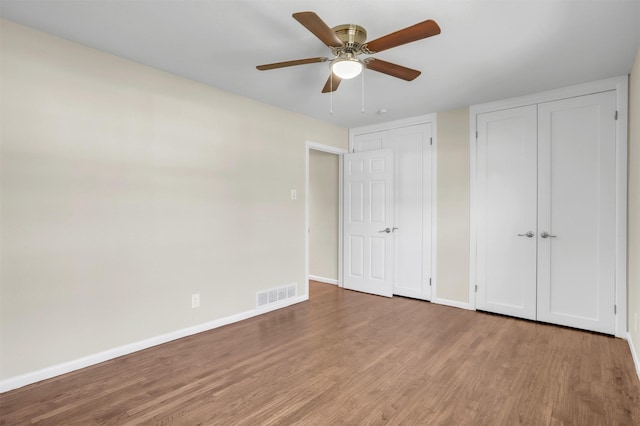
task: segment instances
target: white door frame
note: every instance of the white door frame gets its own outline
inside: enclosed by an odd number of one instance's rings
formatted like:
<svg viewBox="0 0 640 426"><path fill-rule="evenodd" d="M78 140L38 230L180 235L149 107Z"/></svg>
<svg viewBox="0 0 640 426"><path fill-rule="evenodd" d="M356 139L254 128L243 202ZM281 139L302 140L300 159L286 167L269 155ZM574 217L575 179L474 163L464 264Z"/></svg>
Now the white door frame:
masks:
<svg viewBox="0 0 640 426"><path fill-rule="evenodd" d="M615 324L615 336L623 338L627 337L627 219L627 159L628 85L628 76L622 76L568 87L523 97L471 106L469 111L470 129L470 242L469 303L473 310L476 305L475 287L476 283L477 211L477 152L476 148L477 126L476 116L482 113L536 104L607 91L615 90L617 115L616 128L616 201L615 284L615 302L617 309Z"/></svg>
<svg viewBox="0 0 640 426"><path fill-rule="evenodd" d="M343 202L342 198L343 184L343 154L347 154L347 150L306 140L305 147L305 241L305 286L307 297L309 296L309 249L310 205L309 195L310 187L310 172L309 168L310 160L310 151L314 150L338 155L339 161L338 192L338 206L339 212L338 222L339 226L338 233L338 279L337 286L343 287L342 276L342 267L343 261L342 257L343 243Z"/></svg>

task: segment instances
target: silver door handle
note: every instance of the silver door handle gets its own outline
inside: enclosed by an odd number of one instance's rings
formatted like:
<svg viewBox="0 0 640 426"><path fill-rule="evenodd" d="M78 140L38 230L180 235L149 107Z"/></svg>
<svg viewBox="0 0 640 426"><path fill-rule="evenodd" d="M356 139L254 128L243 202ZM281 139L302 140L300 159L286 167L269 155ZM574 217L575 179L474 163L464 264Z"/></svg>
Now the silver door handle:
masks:
<svg viewBox="0 0 640 426"><path fill-rule="evenodd" d="M526 232L528 233L520 234L516 234L519 236L525 236L529 238L531 238L535 235L534 232L530 231Z"/></svg>
<svg viewBox="0 0 640 426"><path fill-rule="evenodd" d="M390 233L392 232L390 228L386 228L384 229L379 231L379 233Z"/></svg>
<svg viewBox="0 0 640 426"><path fill-rule="evenodd" d="M400 228L394 227L390 230L393 232L394 232Z"/></svg>
<svg viewBox="0 0 640 426"><path fill-rule="evenodd" d="M540 238L553 238L557 237L556 235L552 235L546 232L542 232L540 236L542 237Z"/></svg>

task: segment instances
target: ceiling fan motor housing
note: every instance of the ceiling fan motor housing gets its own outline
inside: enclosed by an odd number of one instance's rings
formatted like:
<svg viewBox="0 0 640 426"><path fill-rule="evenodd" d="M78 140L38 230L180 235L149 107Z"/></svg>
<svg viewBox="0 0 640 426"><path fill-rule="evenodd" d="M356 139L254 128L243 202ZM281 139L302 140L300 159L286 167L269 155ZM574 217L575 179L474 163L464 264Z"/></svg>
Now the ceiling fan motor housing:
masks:
<svg viewBox="0 0 640 426"><path fill-rule="evenodd" d="M332 28L332 30L343 43L342 47L336 49L336 54L342 52L360 54L361 45L366 41L367 33L364 27L353 24L344 24Z"/></svg>

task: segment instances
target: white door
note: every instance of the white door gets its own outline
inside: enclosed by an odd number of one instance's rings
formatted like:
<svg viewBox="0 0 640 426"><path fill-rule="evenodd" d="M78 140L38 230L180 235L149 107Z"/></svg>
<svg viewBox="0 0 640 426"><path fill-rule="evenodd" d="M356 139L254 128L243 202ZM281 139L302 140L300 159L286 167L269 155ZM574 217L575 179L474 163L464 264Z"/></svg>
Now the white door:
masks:
<svg viewBox="0 0 640 426"><path fill-rule="evenodd" d="M392 296L394 223L394 186L393 153L390 149L344 154L344 200L343 204L344 216L344 288L390 297Z"/></svg>
<svg viewBox="0 0 640 426"><path fill-rule="evenodd" d="M476 305L477 309L529 319L536 319L536 239L537 185L536 179L537 157L537 109L535 105L477 115L477 216L477 286Z"/></svg>
<svg viewBox="0 0 640 426"><path fill-rule="evenodd" d="M612 334L615 330L614 296L615 240L615 112L616 94L612 91L547 103L539 104L539 185L538 320Z"/></svg>
<svg viewBox="0 0 640 426"><path fill-rule="evenodd" d="M395 251L395 274L393 294L426 300L430 300L431 296L430 278L431 274L431 124L424 124L395 129L391 131L395 157L396 182L395 193L396 220Z"/></svg>

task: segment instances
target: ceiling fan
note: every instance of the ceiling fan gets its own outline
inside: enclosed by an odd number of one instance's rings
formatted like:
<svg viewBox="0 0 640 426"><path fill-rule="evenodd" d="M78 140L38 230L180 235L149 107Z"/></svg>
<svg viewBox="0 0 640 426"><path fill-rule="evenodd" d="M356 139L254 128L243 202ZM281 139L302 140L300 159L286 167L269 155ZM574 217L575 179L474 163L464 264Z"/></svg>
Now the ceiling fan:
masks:
<svg viewBox="0 0 640 426"><path fill-rule="evenodd" d="M319 57L303 59L260 65L255 68L262 71L292 66L330 61L331 67L331 73L321 93L333 92L337 89L342 79L352 78L360 74L364 68L379 72L408 81L412 81L420 75L420 71L371 57L364 59L358 57L363 54L372 54L439 34L442 30L434 20L427 20L366 43L367 34L365 28L354 24L341 25L331 28L314 12L299 12L291 15L332 50L333 58Z"/></svg>

